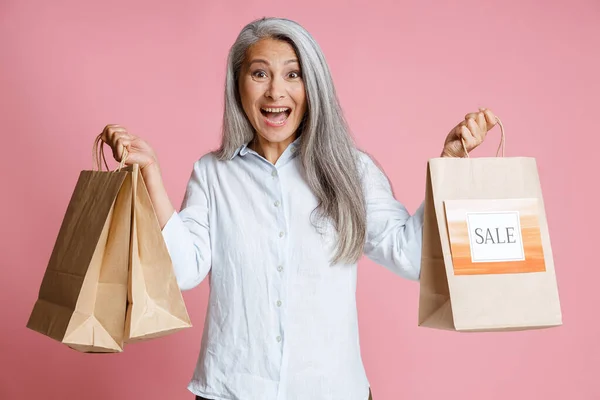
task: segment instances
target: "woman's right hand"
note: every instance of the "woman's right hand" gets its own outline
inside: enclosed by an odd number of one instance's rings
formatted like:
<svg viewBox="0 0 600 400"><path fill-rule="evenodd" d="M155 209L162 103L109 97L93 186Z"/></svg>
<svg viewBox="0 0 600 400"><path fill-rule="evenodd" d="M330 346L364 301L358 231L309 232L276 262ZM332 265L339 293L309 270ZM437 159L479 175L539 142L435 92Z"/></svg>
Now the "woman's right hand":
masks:
<svg viewBox="0 0 600 400"><path fill-rule="evenodd" d="M113 156L117 162L121 162L125 148L128 153L125 161L125 165L138 164L141 170L142 169L157 162L156 154L149 144L142 139L129 133L125 127L118 125L111 124L106 126L102 132L101 137L102 141L109 145L113 151Z"/></svg>
<svg viewBox="0 0 600 400"><path fill-rule="evenodd" d="M166 224L175 211L164 185L155 153L149 144L142 139L127 132L126 128L119 125L107 125L104 129L101 135L101 140L109 145L113 151L113 155L116 161L121 162L125 148L128 152L125 162L125 165L138 164L161 229L163 229Z"/></svg>

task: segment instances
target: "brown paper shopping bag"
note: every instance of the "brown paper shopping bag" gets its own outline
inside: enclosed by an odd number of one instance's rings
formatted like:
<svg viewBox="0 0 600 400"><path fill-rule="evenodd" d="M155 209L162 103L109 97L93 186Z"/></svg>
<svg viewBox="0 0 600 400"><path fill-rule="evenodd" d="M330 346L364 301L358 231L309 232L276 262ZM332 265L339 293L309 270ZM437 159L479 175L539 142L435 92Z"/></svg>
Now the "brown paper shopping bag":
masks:
<svg viewBox="0 0 600 400"><path fill-rule="evenodd" d="M82 352L121 352L126 341L162 336L191 325L173 271L172 265L162 238L159 226L137 165L123 169L123 161L117 171L82 171L66 212L27 327L48 336ZM96 164L99 170L104 157L99 136L95 144ZM140 325L144 331L139 334ZM172 318L164 317L170 313Z"/></svg>
<svg viewBox="0 0 600 400"><path fill-rule="evenodd" d="M545 208L535 159L523 157L504 157L504 128L498 119L502 135L500 147L503 157L469 158L433 158L428 162L419 305L419 326L461 331L491 331L531 329L562 325L561 311Z"/></svg>
<svg viewBox="0 0 600 400"><path fill-rule="evenodd" d="M70 201L41 284L38 297L26 327L48 336L82 352L119 352L123 350L125 317L127 302L128 269L132 190L130 173L121 170L113 172L82 171Z"/></svg>

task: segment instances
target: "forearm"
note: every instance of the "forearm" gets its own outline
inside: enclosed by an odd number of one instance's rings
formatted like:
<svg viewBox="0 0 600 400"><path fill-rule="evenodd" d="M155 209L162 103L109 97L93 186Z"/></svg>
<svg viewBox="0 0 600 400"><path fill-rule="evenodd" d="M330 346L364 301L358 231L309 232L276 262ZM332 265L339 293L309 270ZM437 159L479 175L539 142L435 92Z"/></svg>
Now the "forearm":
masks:
<svg viewBox="0 0 600 400"><path fill-rule="evenodd" d="M159 165L155 162L141 170L143 178L160 225L161 230L164 228L168 221L175 211L164 185Z"/></svg>
<svg viewBox="0 0 600 400"><path fill-rule="evenodd" d="M423 220L423 203L418 210L411 216L406 219L406 213L402 208L398 209L397 216L388 212L386 219L381 219L382 227L379 231L379 235L371 237L365 244L365 253L371 260L385 267L395 273L405 278L413 280L418 280L420 276Z"/></svg>

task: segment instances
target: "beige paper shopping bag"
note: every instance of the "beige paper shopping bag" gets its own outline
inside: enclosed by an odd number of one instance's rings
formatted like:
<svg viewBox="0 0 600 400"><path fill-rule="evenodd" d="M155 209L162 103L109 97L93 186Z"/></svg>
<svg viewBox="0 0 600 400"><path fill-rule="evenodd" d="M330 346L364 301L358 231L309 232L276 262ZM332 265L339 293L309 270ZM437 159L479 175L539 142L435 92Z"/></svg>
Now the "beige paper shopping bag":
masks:
<svg viewBox="0 0 600 400"><path fill-rule="evenodd" d="M127 312L125 337L126 343L161 337L192 326L188 315L181 292L176 281L172 263L165 243L147 190L137 165L134 165L132 170L133 194L133 211L131 237L131 251L129 275L128 307Z"/></svg>
<svg viewBox="0 0 600 400"><path fill-rule="evenodd" d="M40 289L39 295L27 325L31 329L46 335L82 352L121 352L125 342L163 336L191 325L181 294L176 282L171 261L164 243L152 204L137 165L125 168L123 161L117 171L82 171L71 199ZM96 164L100 170L102 159L106 165L99 136L95 144Z"/></svg>
<svg viewBox="0 0 600 400"><path fill-rule="evenodd" d="M504 157L504 130L500 121L502 157L470 158L433 158L428 162L419 305L419 326L461 331L491 331L531 329L562 325L561 311L545 208L535 159L524 157Z"/></svg>

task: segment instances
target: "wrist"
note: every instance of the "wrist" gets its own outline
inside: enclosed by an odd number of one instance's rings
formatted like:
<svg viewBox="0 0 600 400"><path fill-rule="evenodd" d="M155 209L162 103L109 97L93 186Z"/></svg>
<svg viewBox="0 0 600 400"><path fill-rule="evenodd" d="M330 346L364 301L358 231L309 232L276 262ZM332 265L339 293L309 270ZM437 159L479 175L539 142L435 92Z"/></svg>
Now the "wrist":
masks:
<svg viewBox="0 0 600 400"><path fill-rule="evenodd" d="M157 161L155 160L154 160L140 168L140 171L145 181L151 180L155 180L156 178L160 178L161 175L160 168Z"/></svg>

